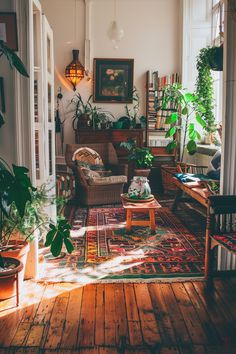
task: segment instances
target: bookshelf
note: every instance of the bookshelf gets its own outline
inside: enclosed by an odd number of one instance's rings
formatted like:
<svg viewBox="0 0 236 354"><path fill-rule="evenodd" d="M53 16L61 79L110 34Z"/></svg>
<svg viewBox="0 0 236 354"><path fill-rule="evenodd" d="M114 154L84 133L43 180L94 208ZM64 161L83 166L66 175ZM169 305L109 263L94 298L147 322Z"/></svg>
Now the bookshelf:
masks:
<svg viewBox="0 0 236 354"><path fill-rule="evenodd" d="M173 111L173 107L170 106L166 109L162 109L163 91L164 87L168 84L172 84L179 81L179 75L175 73L161 77L158 76L158 71L151 72L147 70L146 77L146 115L147 119L146 136L146 142L147 146L151 149L153 155L160 157L169 157L173 159L176 157L176 151L169 153L166 151L166 147L172 139L170 138L165 138L166 133L170 127L170 125L165 123L167 117L169 117Z"/></svg>

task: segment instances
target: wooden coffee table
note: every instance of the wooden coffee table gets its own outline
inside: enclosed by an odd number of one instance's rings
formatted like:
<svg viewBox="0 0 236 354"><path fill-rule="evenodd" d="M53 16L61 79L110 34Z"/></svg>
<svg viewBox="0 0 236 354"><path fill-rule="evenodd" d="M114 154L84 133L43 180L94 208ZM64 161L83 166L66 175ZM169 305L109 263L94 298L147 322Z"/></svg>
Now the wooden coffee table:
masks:
<svg viewBox="0 0 236 354"><path fill-rule="evenodd" d="M155 232L156 227L155 220L155 209L157 209L161 207L161 206L154 197L153 201L147 202L135 202L127 201L122 194L121 197L122 202L123 206L126 211L126 228L127 232L131 231L131 227L134 226L149 226L152 232ZM149 220L133 220L132 218L132 214L136 212L149 213Z"/></svg>

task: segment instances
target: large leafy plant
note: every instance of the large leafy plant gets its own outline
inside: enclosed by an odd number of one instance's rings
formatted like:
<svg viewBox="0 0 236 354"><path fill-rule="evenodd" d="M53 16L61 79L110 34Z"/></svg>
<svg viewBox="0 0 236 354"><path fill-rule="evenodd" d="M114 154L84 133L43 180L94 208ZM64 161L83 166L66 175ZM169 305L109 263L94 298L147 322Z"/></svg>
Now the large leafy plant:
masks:
<svg viewBox="0 0 236 354"><path fill-rule="evenodd" d="M11 68L15 68L20 74L26 77L29 77L26 69L24 65L21 60L13 50L9 48L5 45L4 41L0 40L0 57L4 55L7 59L11 67ZM0 129L5 122L3 113L2 113L0 109Z"/></svg>
<svg viewBox="0 0 236 354"><path fill-rule="evenodd" d="M182 139L183 145L180 161L183 161L185 148L189 154L193 155L197 150L197 141L201 140L201 135L198 129L199 123L203 128L207 127L202 115L205 113L205 109L200 99L195 93L191 93L182 88L182 85L178 83L174 83L173 85L168 85L164 88L162 105L162 109L167 109L171 108L172 114L166 118L165 123L170 125L170 127L166 133L165 137L173 139L169 143L166 148L168 152L171 152L179 146L180 142L180 135Z"/></svg>
<svg viewBox="0 0 236 354"><path fill-rule="evenodd" d="M216 129L216 125L214 111L214 92L213 81L212 70L222 70L223 60L223 47L219 47L213 46L211 47L209 46L201 49L197 58L197 65L196 63L197 70L196 89L196 93L201 103L204 107L205 111L202 116L206 124L204 128L205 128L206 132L214 132ZM219 61L218 63L217 57L219 57Z"/></svg>
<svg viewBox="0 0 236 354"><path fill-rule="evenodd" d="M154 156L152 154L149 148L143 147L137 147L136 144L135 140L131 139L130 139L126 142L122 142L121 141L120 146L126 148L129 152L128 159L135 162L135 165L137 169L147 169L151 167L152 167L153 163Z"/></svg>

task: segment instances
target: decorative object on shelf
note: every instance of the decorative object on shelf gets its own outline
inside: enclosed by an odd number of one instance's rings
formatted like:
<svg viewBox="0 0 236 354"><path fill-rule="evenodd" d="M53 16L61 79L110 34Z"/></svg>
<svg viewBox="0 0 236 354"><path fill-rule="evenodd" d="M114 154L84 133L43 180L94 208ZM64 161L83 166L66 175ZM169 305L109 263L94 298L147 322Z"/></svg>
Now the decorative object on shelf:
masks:
<svg viewBox="0 0 236 354"><path fill-rule="evenodd" d="M124 30L120 27L119 26L117 22L116 10L116 0L114 0L114 18L109 27L107 32L108 38L112 41L114 48L114 49L118 49L118 45L121 40L123 39L124 35Z"/></svg>
<svg viewBox="0 0 236 354"><path fill-rule="evenodd" d="M95 129L110 129L113 124L115 119L112 113L108 111L101 108L102 107L93 106L92 109L92 128Z"/></svg>
<svg viewBox="0 0 236 354"><path fill-rule="evenodd" d="M94 61L94 102L114 103L121 102L126 103L131 103L133 99L133 75L134 59L103 59L95 58Z"/></svg>
<svg viewBox="0 0 236 354"><path fill-rule="evenodd" d="M145 200L146 199L150 199L151 195L151 189L147 177L139 176L134 176L129 187L127 196L128 198L136 200L137 199Z"/></svg>
<svg viewBox="0 0 236 354"><path fill-rule="evenodd" d="M76 49L72 50L73 55L73 59L71 63L67 66L65 72L65 76L67 79L72 85L74 91L76 91L76 86L84 77L84 72L85 70L82 64L80 63L79 58L79 50L74 50Z"/></svg>
<svg viewBox="0 0 236 354"><path fill-rule="evenodd" d="M90 129L92 126L92 122L91 118L93 110L93 108L91 104L92 96L93 95L90 95L86 102L84 102L80 93L76 93L74 97L72 98L71 103L75 105L75 109L74 114L72 118L72 126L75 131L80 129Z"/></svg>
<svg viewBox="0 0 236 354"><path fill-rule="evenodd" d="M14 51L18 51L17 27L16 17L16 13L12 12L0 12L0 40L1 40L5 43L7 47Z"/></svg>
<svg viewBox="0 0 236 354"><path fill-rule="evenodd" d="M183 160L185 148L189 154L192 155L197 152L197 146L196 142L201 140L201 136L197 129L196 123L200 124L204 129L206 126L203 116L205 109L202 104L202 102L195 93L191 93L182 88L182 84L175 84L171 85L167 85L164 89L164 94L162 104L163 110L171 103L173 108L172 109L172 113L166 120L166 124L170 124L170 128L168 130L165 135L166 138L172 138L166 148L168 152L177 148L181 140L176 137L176 134L180 135L180 132L182 135L182 151L180 159L181 163Z"/></svg>

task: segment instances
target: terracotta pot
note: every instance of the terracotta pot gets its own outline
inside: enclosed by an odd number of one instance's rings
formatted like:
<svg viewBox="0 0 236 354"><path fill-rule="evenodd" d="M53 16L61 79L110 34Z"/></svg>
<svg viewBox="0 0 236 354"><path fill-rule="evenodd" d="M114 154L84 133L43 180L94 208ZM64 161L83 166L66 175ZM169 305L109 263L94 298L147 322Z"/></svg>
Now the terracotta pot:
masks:
<svg viewBox="0 0 236 354"><path fill-rule="evenodd" d="M9 243L7 248L0 251L2 257L8 257L12 258L17 259L23 264L23 268L20 274L20 281L21 285L22 285L24 277L26 263L29 250L29 243L25 241L13 240L12 239Z"/></svg>
<svg viewBox="0 0 236 354"><path fill-rule="evenodd" d="M16 295L16 283L17 285L16 277L17 273L18 273L22 272L23 266L22 262L16 259L7 257L5 258L4 256L4 262L15 265L15 268L4 271L0 271L0 300L4 300L12 297Z"/></svg>
<svg viewBox="0 0 236 354"><path fill-rule="evenodd" d="M148 177L151 171L151 169L134 169L134 176L139 176Z"/></svg>

